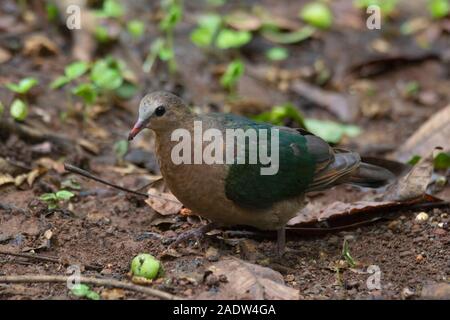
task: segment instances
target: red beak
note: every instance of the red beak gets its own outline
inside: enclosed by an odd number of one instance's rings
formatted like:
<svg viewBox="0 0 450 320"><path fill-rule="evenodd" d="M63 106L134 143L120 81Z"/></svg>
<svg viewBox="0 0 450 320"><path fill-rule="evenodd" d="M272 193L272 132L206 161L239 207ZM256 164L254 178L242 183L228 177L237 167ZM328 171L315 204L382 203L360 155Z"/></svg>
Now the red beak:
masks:
<svg viewBox="0 0 450 320"><path fill-rule="evenodd" d="M144 126L143 125L144 123L142 121L138 120L131 131L130 132L128 136L128 141L134 140L132 139L142 130Z"/></svg>

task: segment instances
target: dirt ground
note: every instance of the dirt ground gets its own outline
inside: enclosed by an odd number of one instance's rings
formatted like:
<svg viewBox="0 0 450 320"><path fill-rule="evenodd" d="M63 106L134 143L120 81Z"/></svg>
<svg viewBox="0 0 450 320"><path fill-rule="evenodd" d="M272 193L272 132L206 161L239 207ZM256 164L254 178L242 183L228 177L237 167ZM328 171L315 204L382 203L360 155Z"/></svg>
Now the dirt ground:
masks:
<svg viewBox="0 0 450 320"><path fill-rule="evenodd" d="M280 272L287 286L298 290L300 299L415 299L439 296L434 290L424 292L423 288L438 284L443 286L444 297L448 299L450 264L449 205L433 208L397 209L383 213L383 219L340 230L311 235L288 232L287 253L279 259L275 254L274 233L239 234L236 230L215 230L200 241L193 240L167 251L167 239L206 223L203 219L187 214L163 215L156 212L139 197L120 192L63 170L62 163L72 163L116 184L135 190L159 175L151 133L146 131L130 145L124 160L118 159L114 150L116 141L125 139L135 120L139 100L144 93L159 89L174 91L202 111L228 111L249 115L266 110L275 104L290 101L296 104L305 116L355 124L364 129L358 137L341 139L339 146L352 149L364 155L400 160L397 151L431 117L450 104L449 49L449 19L429 23L429 33L423 33L432 45L423 47L414 45L415 38L399 36L395 31L406 18L418 15L414 5L392 21L388 31L370 33L352 25L361 23L360 14L345 1L331 1L337 27L310 40L289 46L290 57L282 62L267 62L261 52L270 46L268 40L258 35L238 53L246 62L246 71L237 88L241 100L230 102L218 83L217 75L236 52L210 55L192 44L188 39L197 15L211 9L186 1L183 20L175 31L175 51L179 70L171 76L161 61L149 75L135 66L144 60L150 43L157 33L157 3L140 10L141 1L130 1L128 15L147 21L147 32L141 41L128 46L122 41L99 48L92 53L91 59L109 54L122 58L135 71L138 91L129 101L113 100L91 108L87 117L82 114L82 103L65 90L51 90L48 86L73 59L74 34L40 19L42 4L37 0L23 13L15 1L7 0L0 3L0 49L8 52L10 58L0 64L0 101L8 107L15 95L2 85L29 76L39 78L39 84L29 93L30 113L24 124L35 129L36 134L28 134L10 121L6 111L0 117L0 159L18 169L13 177L40 168L38 176L29 183L0 185L0 275L48 274L65 275L68 265L81 265L83 275L128 281L131 259L138 253L147 252L162 260L165 276L152 282L151 287L182 297L194 299L205 294L220 292L223 283L208 278L208 267L225 257L231 256ZM280 88L280 73L298 73L300 81L311 82L315 60L323 61L331 73L331 79L318 88L324 92L357 97L356 116L337 114L295 91L295 79ZM26 284L0 283L0 299L76 299L63 284L48 283ZM352 202L379 191L360 190L355 187L339 186L332 190L309 196L309 201L317 206L337 201ZM74 197L58 209L51 210L38 198L44 193L57 191L69 178L79 184ZM258 4L289 21L296 21L299 4L295 1L262 1ZM130 291L115 291L101 287L93 287L105 299L152 299L147 295ZM29 38L36 34L45 36L57 48L23 49ZM254 5L254 1L230 1L218 11L247 10ZM59 260L52 262L8 255L1 252L32 253ZM405 87L411 80L420 84L420 92L414 97L405 95ZM356 265L350 266L342 255L344 240ZM446 201L450 200L449 183L434 196ZM277 73L273 81L258 76L260 69ZM47 133L68 138L69 146ZM419 221L416 217L422 211L428 215L427 221ZM379 287L371 287L369 282L379 275ZM365 94L368 85L376 91L373 95ZM380 50L375 52L366 49L373 45ZM436 146L427 145L428 153ZM34 19L25 17L33 12ZM5 169L0 161L0 173Z"/></svg>

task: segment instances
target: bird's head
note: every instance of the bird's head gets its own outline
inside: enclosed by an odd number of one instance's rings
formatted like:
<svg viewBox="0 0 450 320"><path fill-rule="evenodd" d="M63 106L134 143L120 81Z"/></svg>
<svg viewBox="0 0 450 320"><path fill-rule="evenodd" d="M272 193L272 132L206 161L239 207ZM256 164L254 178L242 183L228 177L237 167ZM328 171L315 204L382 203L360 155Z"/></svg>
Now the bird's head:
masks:
<svg viewBox="0 0 450 320"><path fill-rule="evenodd" d="M148 94L141 100L139 108L139 114L137 122L129 133L128 140L132 140L142 129L147 128L154 130L156 132L176 127L186 116L190 114L190 110L185 105L181 99L175 95L167 92L159 91Z"/></svg>

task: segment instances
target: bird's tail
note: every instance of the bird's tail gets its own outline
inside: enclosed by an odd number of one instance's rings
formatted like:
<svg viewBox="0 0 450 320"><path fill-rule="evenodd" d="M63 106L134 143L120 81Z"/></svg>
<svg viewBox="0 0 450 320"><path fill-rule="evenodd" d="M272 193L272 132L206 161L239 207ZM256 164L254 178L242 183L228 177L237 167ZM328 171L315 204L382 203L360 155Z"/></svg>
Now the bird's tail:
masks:
<svg viewBox="0 0 450 320"><path fill-rule="evenodd" d="M394 181L396 177L391 171L385 168L375 165L364 162L361 162L358 167L358 168L353 171L351 175L347 176L342 183L348 183L364 187L376 188L384 186Z"/></svg>
<svg viewBox="0 0 450 320"><path fill-rule="evenodd" d="M313 181L308 188L307 192L323 190L339 184L351 184L363 187L378 188L389 184L393 182L408 169L403 166L398 167L400 164L396 162L377 158L361 158L358 153L335 148L334 151L333 161L328 164L325 168L321 168L316 174Z"/></svg>

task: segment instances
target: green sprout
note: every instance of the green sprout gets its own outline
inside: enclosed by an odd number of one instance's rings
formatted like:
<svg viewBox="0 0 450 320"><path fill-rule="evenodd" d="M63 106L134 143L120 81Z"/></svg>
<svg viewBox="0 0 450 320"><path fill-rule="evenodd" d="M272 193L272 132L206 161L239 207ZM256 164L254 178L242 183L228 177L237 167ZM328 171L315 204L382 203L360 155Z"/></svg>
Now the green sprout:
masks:
<svg viewBox="0 0 450 320"><path fill-rule="evenodd" d="M164 13L164 18L160 21L159 28L163 34L163 36L158 38L151 44L149 53L144 63L143 68L144 72L149 72L157 58L167 63L170 72L174 73L177 67L175 58L174 45L174 30L176 26L181 20L183 12L182 4L176 0L161 0L161 7Z"/></svg>
<svg viewBox="0 0 450 320"><path fill-rule="evenodd" d="M244 72L245 68L244 63L239 59L237 59L233 61L228 65L226 70L222 76L220 80L221 85L225 88L231 91L234 90L237 83L242 76Z"/></svg>
<svg viewBox="0 0 450 320"><path fill-rule="evenodd" d="M350 267L355 267L356 265L355 261L351 255L349 250L348 241L345 239L344 238L342 253L342 255Z"/></svg>
<svg viewBox="0 0 450 320"><path fill-rule="evenodd" d="M436 19L440 19L445 17L449 15L450 9L450 4L449 0L429 0L427 4L428 10L433 18Z"/></svg>
<svg viewBox="0 0 450 320"><path fill-rule="evenodd" d="M299 14L302 19L309 24L315 27L326 29L330 27L332 23L333 18L332 13L326 4L319 2L313 2L305 5L302 9Z"/></svg>
<svg viewBox="0 0 450 320"><path fill-rule="evenodd" d="M70 200L71 198L75 196L72 192L65 190L61 190L54 193L47 193L43 194L38 198L41 200L47 203L49 211L50 210L54 209L58 208L58 207L61 202L65 202Z"/></svg>
<svg viewBox="0 0 450 320"><path fill-rule="evenodd" d="M0 118L3 113L5 108L2 102L0 100Z"/></svg>
<svg viewBox="0 0 450 320"><path fill-rule="evenodd" d="M61 87L70 82L78 78L87 72L89 68L89 64L87 62L81 61L77 61L72 63L65 67L64 71L64 75L59 77L50 84L50 89L55 89Z"/></svg>
<svg viewBox="0 0 450 320"><path fill-rule="evenodd" d="M281 61L287 59L289 55L289 53L287 49L282 47L274 47L270 49L265 52L267 58L272 61Z"/></svg>
<svg viewBox="0 0 450 320"><path fill-rule="evenodd" d="M37 79L32 77L28 77L23 79L18 83L17 84L13 83L6 83L5 86L10 90L16 93L21 94L25 94L29 92L29 90L39 83Z"/></svg>
<svg viewBox="0 0 450 320"><path fill-rule="evenodd" d="M83 297L93 300L99 300L100 298L99 294L96 292L90 289L90 287L88 285L79 283L73 286L71 290L71 293L75 296L85 298Z"/></svg>
<svg viewBox="0 0 450 320"><path fill-rule="evenodd" d="M241 47L251 41L252 37L251 33L247 31L239 31L224 27L222 17L216 14L207 14L199 18L198 27L192 31L190 37L192 42L199 47L210 47L214 45L219 49L228 49Z"/></svg>
<svg viewBox="0 0 450 320"><path fill-rule="evenodd" d="M26 102L20 99L14 99L14 100L11 105L10 109L10 113L13 118L17 121L21 121L25 120L28 114L28 106Z"/></svg>
<svg viewBox="0 0 450 320"><path fill-rule="evenodd" d="M375 6L379 7L382 15L385 16L391 16L394 12L395 11L398 0L354 0L354 2L353 3L355 7L364 9L365 10L370 6Z"/></svg>
<svg viewBox="0 0 450 320"><path fill-rule="evenodd" d="M121 1L113 0L104 0L103 5L101 10L96 11L96 16L102 18L119 18L123 16L125 12L125 10L123 6L120 2Z"/></svg>
<svg viewBox="0 0 450 320"><path fill-rule="evenodd" d="M301 127L318 136L330 143L337 143L341 141L344 136L355 137L361 133L361 129L357 126L353 125L341 124L333 121L305 118L294 105L287 103L286 104L275 106L269 111L260 114L253 117L254 120L262 122L266 122L278 125L283 125L285 120L290 119L297 123Z"/></svg>
<svg viewBox="0 0 450 320"><path fill-rule="evenodd" d="M127 23L127 30L130 35L135 39L139 39L143 36L145 29L145 23L139 20L132 20Z"/></svg>
<svg viewBox="0 0 450 320"><path fill-rule="evenodd" d="M128 151L128 141L126 140L118 140L114 145L114 151L118 160L122 162L124 157Z"/></svg>

